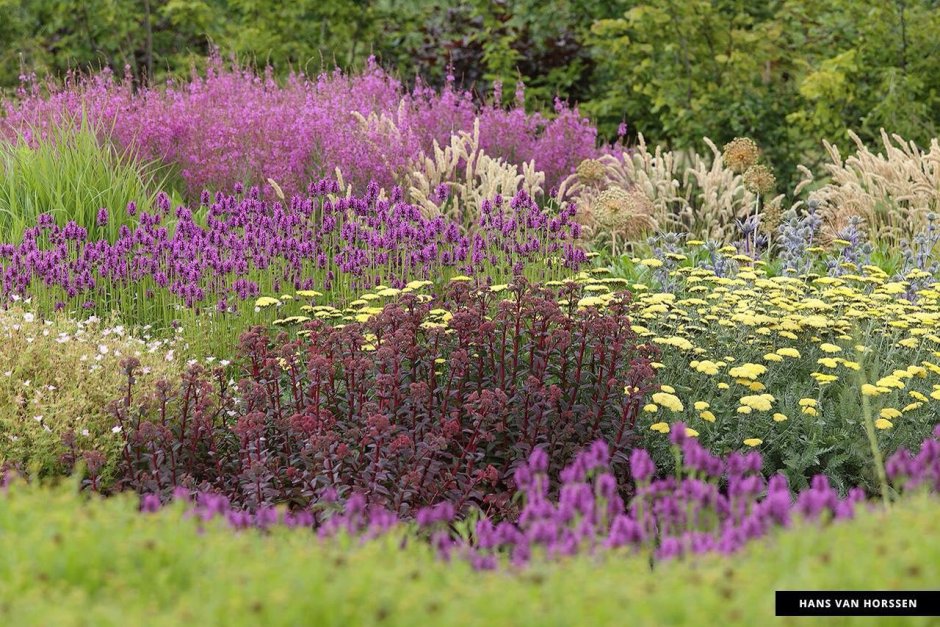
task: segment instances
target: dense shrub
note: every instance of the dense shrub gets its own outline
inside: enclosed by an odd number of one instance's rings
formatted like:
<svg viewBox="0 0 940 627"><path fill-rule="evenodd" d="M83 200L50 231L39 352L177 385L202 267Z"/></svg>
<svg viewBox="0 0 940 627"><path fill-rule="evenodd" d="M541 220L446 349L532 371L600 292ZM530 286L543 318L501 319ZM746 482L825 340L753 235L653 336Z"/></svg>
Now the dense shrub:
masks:
<svg viewBox="0 0 940 627"><path fill-rule="evenodd" d="M652 349L638 345L629 324L629 298L623 294L602 313L593 307L577 307L578 286L560 287L561 306L554 290L530 286L520 279L513 285L479 289L458 282L441 303L409 294L366 322L334 327L320 321L308 322L296 340L284 334L272 342L266 330L254 329L241 337L241 379L236 386L220 371L210 375L198 367L189 371L178 390L165 385L154 395L126 399L115 406L116 417L126 436L122 485L167 496L176 485L215 490L248 507L277 501L303 506L317 499L363 493L370 502L409 516L415 508L450 499L458 512L473 504L498 513L510 506L513 473L536 446L546 451L556 471L581 447L600 437L611 443L615 469L624 477L635 424L644 397L653 384ZM137 364L129 362L126 368L132 377Z"/></svg>

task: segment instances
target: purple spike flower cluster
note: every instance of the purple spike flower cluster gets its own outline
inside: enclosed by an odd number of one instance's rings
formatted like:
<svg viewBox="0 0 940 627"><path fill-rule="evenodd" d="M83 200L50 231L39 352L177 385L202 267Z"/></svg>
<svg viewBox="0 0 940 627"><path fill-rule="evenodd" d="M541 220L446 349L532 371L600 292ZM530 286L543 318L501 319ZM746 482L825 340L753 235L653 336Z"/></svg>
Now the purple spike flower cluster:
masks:
<svg viewBox="0 0 940 627"><path fill-rule="evenodd" d="M625 486L619 486L610 471L610 452L606 443L600 440L581 452L561 474L562 484L555 497L549 493L548 456L540 449L533 450L527 463L518 468L514 477L526 503L516 520L496 522L486 517L476 522L471 535L460 539L448 530L456 515L453 506L446 502L420 510L415 520L443 559L466 558L478 569L493 569L507 562L521 567L538 558L555 559L578 554L617 550L648 551L658 560L712 552L731 554L776 529L790 526L797 519L824 521L852 518L857 505L866 501L864 493L856 487L842 498L824 475L815 476L809 488L792 495L785 477L779 474L765 480L760 473L763 462L760 453L733 454L722 460L703 449L695 439L679 437L672 442L681 455L684 470L679 476L655 479L653 462L646 450L634 449L629 462L635 485L629 502L624 500ZM368 539L389 531L400 522L396 515L380 506L368 506L364 498L356 494L331 516L276 511L269 507L252 514L233 511L224 497L200 494L193 499L188 492L184 495L194 515L204 520L223 515L235 529L281 524L291 527L317 527L320 538L343 532ZM906 489L923 488L940 493L940 425L915 457L905 451L895 455L889 465L892 478L905 481ZM156 511L160 506L159 497L143 496L142 511ZM673 426L673 432L685 432L682 423Z"/></svg>
<svg viewBox="0 0 940 627"><path fill-rule="evenodd" d="M194 198L202 188L229 189L250 173L254 185L272 177L288 194L300 192L311 178L331 176L338 167L347 181L363 187L372 179L387 189L400 182L421 150L429 154L435 141L445 145L452 134L473 129L475 119L480 118L480 147L489 155L518 165L533 160L537 169L545 172L547 189L558 185L583 159L596 156L596 128L575 109L559 102L551 119L537 113L527 114L521 99L508 111L498 104L475 104L471 94L449 84L440 92L419 83L410 91L371 60L361 75L350 75L337 71L312 77L296 73L280 84L269 70L262 74L225 64L218 56L211 60L205 76L194 75L189 81L150 88L135 88L129 76L117 81L110 69L88 77L72 76L61 86L39 84L33 80L22 85L15 99L0 103L0 136L25 132L29 138L45 132L52 125L86 115L90 122L110 131L115 141L144 160L156 160L176 165Z"/></svg>
<svg viewBox="0 0 940 627"><path fill-rule="evenodd" d="M490 200L477 228L469 233L443 217L426 218L416 206L402 202L398 187L388 199L380 199L376 183L369 184L364 197L335 197L336 183L325 179L309 185L307 197L295 196L286 202L266 200L257 186L244 193L205 195L196 211L181 206L172 211L168 197L159 195L153 215L128 206L127 212L136 214L134 228L123 226L113 242L72 222L60 227L49 214L42 214L18 244L0 244L0 297L6 299L13 295L44 297L58 307L88 306L106 310L128 290L137 297L122 301L122 313L146 320L143 308L166 307L152 298L157 295L191 308L212 308L225 313L234 302L293 289L366 290L382 283L400 288L413 279L440 279L448 268L453 273L481 274L494 280L509 279L523 268L540 267L530 262L557 256L561 271L573 270L586 260L584 252L574 244L579 234L573 208L554 213L541 208L522 191L513 198ZM97 225L107 224L108 212L102 208Z"/></svg>

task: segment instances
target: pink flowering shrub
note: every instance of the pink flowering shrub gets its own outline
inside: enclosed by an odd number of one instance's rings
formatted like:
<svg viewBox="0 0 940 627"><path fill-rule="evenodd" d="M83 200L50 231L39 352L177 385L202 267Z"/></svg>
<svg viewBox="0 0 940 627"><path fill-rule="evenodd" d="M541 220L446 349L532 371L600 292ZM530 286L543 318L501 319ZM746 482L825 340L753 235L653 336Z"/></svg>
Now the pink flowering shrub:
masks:
<svg viewBox="0 0 940 627"><path fill-rule="evenodd" d="M361 75L349 75L338 70L315 77L293 74L280 84L268 70L262 74L213 59L205 76L195 75L187 82L135 90L129 77L119 80L108 70L89 76L70 76L62 85L26 80L15 99L2 104L0 135L10 136L17 132L47 133L55 123L86 116L121 145L135 150L142 159L158 159L177 166L192 198L203 189L229 189L237 182L255 184L272 178L288 193L302 191L311 179L332 175L338 166L346 181L363 187L371 180L388 189L401 179L420 152L430 150L435 140L444 144L452 133L472 129L475 116L480 118L481 147L489 154L517 164L531 160L546 173L546 185L556 186L582 159L595 155L596 129L574 109L558 101L553 118L524 112L521 86L513 108L475 103L469 92L456 90L450 82L441 92L419 84L410 91L372 61Z"/></svg>

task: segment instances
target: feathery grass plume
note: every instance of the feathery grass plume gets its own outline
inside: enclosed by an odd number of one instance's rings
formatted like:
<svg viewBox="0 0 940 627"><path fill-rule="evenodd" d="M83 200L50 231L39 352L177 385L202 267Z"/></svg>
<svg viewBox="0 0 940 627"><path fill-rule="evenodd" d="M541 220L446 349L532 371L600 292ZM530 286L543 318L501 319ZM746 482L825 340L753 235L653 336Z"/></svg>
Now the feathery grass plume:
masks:
<svg viewBox="0 0 940 627"><path fill-rule="evenodd" d="M603 155L584 168L580 177L577 172L565 180L559 188L558 199L562 202L572 202L586 206L593 204L601 190L583 178L589 173L596 178L595 164L604 165L604 178L609 187L639 191L647 197L654 207L653 218L658 227L690 233L693 237L717 240L728 244L737 237L736 220L744 217L755 207L756 195L745 186L742 174L737 173L725 163L722 153L710 139L703 138L712 155L701 155L693 151L668 151L659 146L652 150L648 148L644 137L640 133L637 146L618 155Z"/></svg>
<svg viewBox="0 0 940 627"><path fill-rule="evenodd" d="M545 173L537 170L534 161L523 163L521 168L500 158L492 158L482 150L480 140L480 120L474 120L472 133L461 131L451 136L449 144L443 147L435 140L431 154L420 153L405 178L405 185L410 200L421 207L426 216L433 217L440 215L456 220L466 228L472 228L478 221L481 203L496 196L511 197L522 189L531 198L542 196L545 183ZM441 193L442 185L447 191L446 195Z"/></svg>
<svg viewBox="0 0 940 627"><path fill-rule="evenodd" d="M882 129L881 136L884 152L872 152L854 132L848 133L858 149L843 160L838 148L828 142L823 142L830 161L823 166L831 181L814 192L811 196L820 200L826 232L835 233L846 227L852 216L860 216L881 240L893 246L899 245L902 239L909 239L925 225L927 213L940 211L940 142L935 138L926 150L897 135L890 135ZM806 181L808 172L802 170Z"/></svg>

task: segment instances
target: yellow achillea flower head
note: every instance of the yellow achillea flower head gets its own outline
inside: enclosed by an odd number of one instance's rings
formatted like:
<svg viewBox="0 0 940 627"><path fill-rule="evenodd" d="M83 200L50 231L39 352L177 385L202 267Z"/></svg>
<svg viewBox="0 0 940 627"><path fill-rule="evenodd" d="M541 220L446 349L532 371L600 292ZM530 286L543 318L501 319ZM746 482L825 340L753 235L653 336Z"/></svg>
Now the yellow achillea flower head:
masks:
<svg viewBox="0 0 940 627"><path fill-rule="evenodd" d="M718 364L710 360L704 360L700 361L691 361L690 366L699 372L708 375L714 375L719 372L719 368Z"/></svg>
<svg viewBox="0 0 940 627"><path fill-rule="evenodd" d="M891 419L897 418L902 415L900 411L894 408L886 407L881 410L879 414L880 418Z"/></svg>
<svg viewBox="0 0 940 627"><path fill-rule="evenodd" d="M658 432L664 434L668 434L670 431L670 427L668 423L664 422L658 422L651 425L650 429Z"/></svg>
<svg viewBox="0 0 940 627"><path fill-rule="evenodd" d="M830 343L824 343L820 345L820 349L825 352L830 353L837 353L842 352L841 347Z"/></svg>
<svg viewBox="0 0 940 627"><path fill-rule="evenodd" d="M776 422L782 422L788 420L787 416L781 413L774 413L773 416L773 420Z"/></svg>
<svg viewBox="0 0 940 627"><path fill-rule="evenodd" d="M743 441L744 444L750 447L754 447L758 446L763 443L763 440L756 438L748 438Z"/></svg>
<svg viewBox="0 0 940 627"><path fill-rule="evenodd" d="M770 394L761 394L759 395L754 395L744 396L740 398L741 405L745 406L757 411L769 411L775 398Z"/></svg>
<svg viewBox="0 0 940 627"><path fill-rule="evenodd" d="M658 411L658 407L656 404L650 403L651 404L647 404L643 407L644 412L650 413L654 413Z"/></svg>
<svg viewBox="0 0 940 627"><path fill-rule="evenodd" d="M875 421L874 426L879 429L885 430L893 428L893 423L889 420L882 418L880 418Z"/></svg>
<svg viewBox="0 0 940 627"><path fill-rule="evenodd" d="M861 386L861 391L863 395L868 396L879 396L877 395L890 392L890 389L883 387L870 384L866 383Z"/></svg>
<svg viewBox="0 0 940 627"><path fill-rule="evenodd" d="M876 382L876 386L887 388L894 387L902 390L905 386L904 382L898 377L893 375L888 376L884 377Z"/></svg>
<svg viewBox="0 0 940 627"><path fill-rule="evenodd" d="M753 380L767 372L767 367L760 364L746 363L742 365L734 367L729 370L729 375L735 378L749 379Z"/></svg>
<svg viewBox="0 0 940 627"><path fill-rule="evenodd" d="M714 414L709 410L705 410L700 413L700 418L708 422L715 422L716 418Z"/></svg>
<svg viewBox="0 0 940 627"><path fill-rule="evenodd" d="M653 402L674 412L680 412L685 408L679 398L672 394L663 392L659 392L652 395Z"/></svg>
<svg viewBox="0 0 940 627"><path fill-rule="evenodd" d="M710 405L708 402L702 401L696 401L694 404L694 408L698 411L703 411L709 409Z"/></svg>

